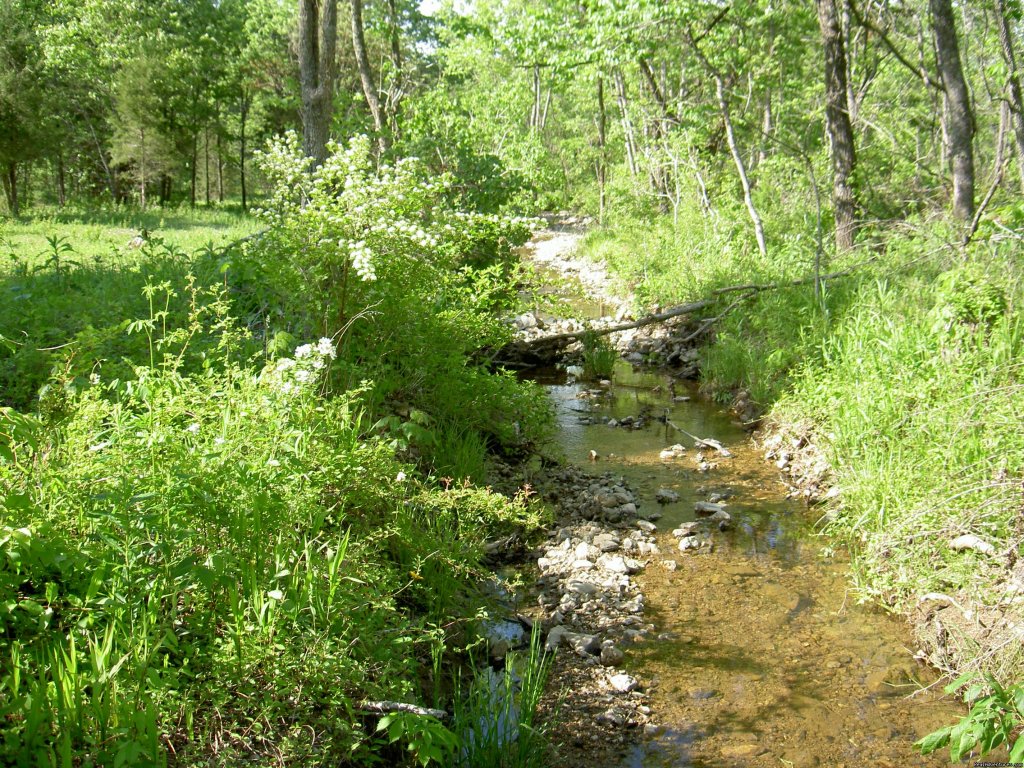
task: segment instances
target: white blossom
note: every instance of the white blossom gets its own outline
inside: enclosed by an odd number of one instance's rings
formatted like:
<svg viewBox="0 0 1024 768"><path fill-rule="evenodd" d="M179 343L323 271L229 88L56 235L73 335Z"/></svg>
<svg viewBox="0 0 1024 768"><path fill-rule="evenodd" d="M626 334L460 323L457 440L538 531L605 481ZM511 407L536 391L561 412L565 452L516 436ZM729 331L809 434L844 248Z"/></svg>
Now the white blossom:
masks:
<svg viewBox="0 0 1024 768"><path fill-rule="evenodd" d="M316 349L321 356L333 359L336 355L336 348L332 339L327 337L323 337L318 340Z"/></svg>

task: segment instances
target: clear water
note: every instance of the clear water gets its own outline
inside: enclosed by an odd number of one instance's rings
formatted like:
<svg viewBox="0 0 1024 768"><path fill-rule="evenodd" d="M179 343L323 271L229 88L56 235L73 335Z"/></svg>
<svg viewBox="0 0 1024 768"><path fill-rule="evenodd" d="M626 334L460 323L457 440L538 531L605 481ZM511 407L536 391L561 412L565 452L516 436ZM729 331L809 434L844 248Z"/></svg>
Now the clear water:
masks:
<svg viewBox="0 0 1024 768"><path fill-rule="evenodd" d="M942 696L932 671L914 661L908 629L878 609L860 605L849 591L849 563L813 531L817 512L787 498L780 474L758 454L744 431L722 410L687 386L661 374L639 373L623 362L608 385L578 382L555 371L539 372L536 379L546 385L560 418L558 445L569 461L624 476L638 496L640 511L661 511L659 542L662 552L638 578L647 601L647 616L667 638L633 645L627 649L628 668L650 684L650 701L661 730L624 756L622 768L742 765L768 767L949 765L948 758L919 756L911 745L917 739L962 714L955 702ZM693 503L715 492L729 494L726 505L736 524L731 532L716 534L713 550L704 554L680 553L670 530L694 518ZM725 459L710 449L697 451L691 439L667 425L666 420L699 437L717 439L735 455ZM602 419L645 416L646 427L636 430L602 424ZM680 502L659 507L654 492L667 487L680 494ZM684 457L666 462L658 454L675 442L687 447ZM678 569L670 572L657 561L675 559ZM711 465L705 472L698 469L698 452Z"/></svg>

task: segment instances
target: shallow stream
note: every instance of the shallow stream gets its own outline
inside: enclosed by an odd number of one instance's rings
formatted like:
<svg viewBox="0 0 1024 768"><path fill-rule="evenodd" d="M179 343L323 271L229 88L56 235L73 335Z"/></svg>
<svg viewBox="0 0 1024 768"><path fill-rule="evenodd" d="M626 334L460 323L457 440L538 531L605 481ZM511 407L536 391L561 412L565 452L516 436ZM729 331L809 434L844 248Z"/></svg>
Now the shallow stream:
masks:
<svg viewBox="0 0 1024 768"><path fill-rule="evenodd" d="M642 373L620 360L609 383L582 382L563 371L536 371L530 376L546 387L559 417L558 445L570 462L623 476L637 497L640 516L660 511L658 542L661 552L637 579L646 601L645 618L657 626L657 639L632 644L627 653L627 671L646 683L658 728L627 753L620 768L731 766L766 767L950 765L944 753L923 757L912 748L913 741L961 716L957 703L944 696L932 670L914 661L908 627L879 609L859 604L849 589L849 561L813 530L817 512L789 499L779 471L764 460L739 423L689 385L662 373ZM714 536L712 549L680 553L673 529L695 519L694 503L722 497L735 526ZM734 455L728 459L712 449L701 450L668 422L698 437L716 439ZM659 505L655 495L660 488L676 492L679 501ZM679 458L663 459L660 452L676 443L687 448ZM605 308L581 303L575 308L584 317L601 313ZM643 418L644 427L621 426L622 420ZM659 562L674 559L674 571Z"/></svg>
<svg viewBox="0 0 1024 768"><path fill-rule="evenodd" d="M916 739L956 718L960 710L935 687L921 692L936 679L929 669L913 660L905 625L876 609L859 605L848 591L849 563L813 531L814 512L787 498L778 472L759 455L745 432L722 410L666 375L637 373L621 362L609 386L590 385L553 372L541 376L559 413L559 443L569 461L622 475L638 497L641 515L657 509L661 553L637 579L646 598L646 619L656 624L660 639L632 645L627 655L629 672L649 683L651 704L662 728L629 753L622 766L846 766L949 765L941 755L923 758L911 746ZM736 525L728 532L716 532L711 552L681 553L670 530L695 518L694 502L721 494ZM720 441L734 456L726 459L713 450L694 450L692 441L657 418L664 417L688 432ZM603 423L644 414L646 424L641 430ZM660 451L677 442L687 447L682 458L661 460ZM664 487L679 493L679 502L659 505L654 494ZM678 563L674 572L661 566L658 561L669 557ZM698 452L709 467L700 472Z"/></svg>

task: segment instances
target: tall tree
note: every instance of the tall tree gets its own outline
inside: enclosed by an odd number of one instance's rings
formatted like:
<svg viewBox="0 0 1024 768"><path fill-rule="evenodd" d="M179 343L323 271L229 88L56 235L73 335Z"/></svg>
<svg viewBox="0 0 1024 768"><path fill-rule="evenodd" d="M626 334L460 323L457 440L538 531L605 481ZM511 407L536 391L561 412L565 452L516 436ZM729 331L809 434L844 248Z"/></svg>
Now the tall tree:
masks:
<svg viewBox="0 0 1024 768"><path fill-rule="evenodd" d="M960 52L951 0L929 0L932 19L936 59L943 87L945 106L945 130L949 160L952 169L953 185L952 207L955 216L969 222L974 215L974 192L975 176L973 146L975 123L970 101L970 95L961 64Z"/></svg>
<svg viewBox="0 0 1024 768"><path fill-rule="evenodd" d="M334 87L337 76L336 50L337 42L337 0L299 0L299 28L298 51L302 105L301 112L303 127L303 147L306 155L312 157L317 167L327 158L327 144L333 112Z"/></svg>
<svg viewBox="0 0 1024 768"><path fill-rule="evenodd" d="M384 114L370 65L365 38L365 34L362 14L363 6L362 0L351 0L352 39L354 52L363 92L373 120L374 128L378 135L378 139L383 150L385 143L383 131L384 127Z"/></svg>
<svg viewBox="0 0 1024 768"><path fill-rule="evenodd" d="M1017 64L1006 4L1006 0L995 0L995 13L1001 49L1007 69L1007 86L1010 108L1012 113L1018 168L1022 192L1024 190L1024 99Z"/></svg>
<svg viewBox="0 0 1024 768"><path fill-rule="evenodd" d="M848 71L844 39L836 0L816 0L819 23L823 43L826 104L826 121L832 158L833 180L833 198L836 248L841 251L849 250L854 245L855 204L852 180L856 160L854 140L849 104Z"/></svg>
<svg viewBox="0 0 1024 768"><path fill-rule="evenodd" d="M8 208L13 216L19 216L21 203L19 192L19 164L36 156L43 138L41 109L44 90L40 76L41 56L35 29L40 13L40 4L31 0L0 0L0 177Z"/></svg>

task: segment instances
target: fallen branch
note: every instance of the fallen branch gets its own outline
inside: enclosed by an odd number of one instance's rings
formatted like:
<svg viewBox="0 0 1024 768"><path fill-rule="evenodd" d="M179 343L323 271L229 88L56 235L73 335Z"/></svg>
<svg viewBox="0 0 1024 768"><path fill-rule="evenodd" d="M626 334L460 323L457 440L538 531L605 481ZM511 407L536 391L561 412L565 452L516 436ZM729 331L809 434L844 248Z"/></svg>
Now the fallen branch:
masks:
<svg viewBox="0 0 1024 768"><path fill-rule="evenodd" d="M441 721L448 717L448 713L443 710L428 708L402 702L388 701L364 701L359 703L358 710L378 714L384 714L398 712L407 713L416 715L433 717Z"/></svg>
<svg viewBox="0 0 1024 768"><path fill-rule="evenodd" d="M696 448L708 448L716 450L725 458L730 458L734 455L718 441L710 438L701 438L680 427L670 420L667 420L667 424L674 429L693 440Z"/></svg>
<svg viewBox="0 0 1024 768"><path fill-rule="evenodd" d="M724 317L748 298L751 294L743 294L729 305L721 313L714 317L705 319L697 329L682 339L679 344L687 344L691 342L708 331L713 325Z"/></svg>
<svg viewBox="0 0 1024 768"><path fill-rule="evenodd" d="M674 307L663 312L655 313L633 321L600 328L585 328L578 331L560 333L517 342L517 344L533 347L564 342L586 335L604 335L633 329L687 315L708 307L714 305L721 296L739 292L745 293L711 322L718 320L741 302L749 299L762 292L804 285L846 276L863 266L874 261L873 257L846 269L817 277L812 276L795 280L764 284L752 283L725 287L711 291L707 298ZM702 328L690 335L688 341L708 329Z"/></svg>

